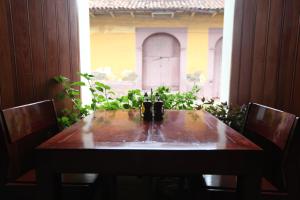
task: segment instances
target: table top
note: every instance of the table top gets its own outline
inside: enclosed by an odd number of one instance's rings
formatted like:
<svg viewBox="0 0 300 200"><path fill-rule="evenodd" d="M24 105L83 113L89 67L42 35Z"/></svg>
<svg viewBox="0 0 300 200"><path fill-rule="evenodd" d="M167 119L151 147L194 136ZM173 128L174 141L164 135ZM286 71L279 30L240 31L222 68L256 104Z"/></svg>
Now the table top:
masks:
<svg viewBox="0 0 300 200"><path fill-rule="evenodd" d="M68 128L59 133L38 147L38 149L42 149L46 150L53 149L57 150L66 149L88 149L147 150L252 150L262 150L249 140L210 114L204 111L184 111L166 110L163 121L157 122L147 122L141 119L139 111L135 110L118 110L116 111L97 111Z"/></svg>

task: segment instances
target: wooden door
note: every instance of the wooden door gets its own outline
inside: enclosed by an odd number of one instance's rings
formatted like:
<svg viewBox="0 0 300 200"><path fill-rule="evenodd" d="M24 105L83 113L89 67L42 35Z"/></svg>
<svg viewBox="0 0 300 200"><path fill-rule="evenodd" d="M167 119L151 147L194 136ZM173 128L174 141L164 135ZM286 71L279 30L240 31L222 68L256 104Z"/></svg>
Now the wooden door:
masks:
<svg viewBox="0 0 300 200"><path fill-rule="evenodd" d="M165 86L169 87L173 90L179 90L180 65L180 45L176 38L167 34L161 33L153 35L146 39L143 45L143 56L142 89L147 90L152 88L156 88L160 86Z"/></svg>

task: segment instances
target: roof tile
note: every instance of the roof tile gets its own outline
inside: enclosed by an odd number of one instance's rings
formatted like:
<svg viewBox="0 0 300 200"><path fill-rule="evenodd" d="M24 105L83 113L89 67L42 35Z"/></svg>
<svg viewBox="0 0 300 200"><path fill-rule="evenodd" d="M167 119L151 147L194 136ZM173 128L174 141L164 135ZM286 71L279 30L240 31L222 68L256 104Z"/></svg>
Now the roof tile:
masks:
<svg viewBox="0 0 300 200"><path fill-rule="evenodd" d="M183 10L187 11L192 10L224 10L224 0L89 0L89 5L90 9L101 10Z"/></svg>

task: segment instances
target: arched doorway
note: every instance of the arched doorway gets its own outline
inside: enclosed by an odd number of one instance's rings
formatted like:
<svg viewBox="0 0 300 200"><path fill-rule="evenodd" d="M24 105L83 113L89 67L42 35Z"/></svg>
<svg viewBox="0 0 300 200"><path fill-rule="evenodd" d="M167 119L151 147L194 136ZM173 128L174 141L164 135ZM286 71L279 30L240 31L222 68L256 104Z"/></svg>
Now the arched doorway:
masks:
<svg viewBox="0 0 300 200"><path fill-rule="evenodd" d="M220 96L220 90L221 78L221 74L222 56L222 50L223 38L221 37L216 43L214 53L214 67L213 72L214 70L213 77L213 97L219 98Z"/></svg>
<svg viewBox="0 0 300 200"><path fill-rule="evenodd" d="M152 35L145 40L142 46L143 57L142 66L142 89L147 90L161 86L165 86L169 87L173 90L179 90L180 76L180 45L177 39L171 35L164 33L159 33Z"/></svg>

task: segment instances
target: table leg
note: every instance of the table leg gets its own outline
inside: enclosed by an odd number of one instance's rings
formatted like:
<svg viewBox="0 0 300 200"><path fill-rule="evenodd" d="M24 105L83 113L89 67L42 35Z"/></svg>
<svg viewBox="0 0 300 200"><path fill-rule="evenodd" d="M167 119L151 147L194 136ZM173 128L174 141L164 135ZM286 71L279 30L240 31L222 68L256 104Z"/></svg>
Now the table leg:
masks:
<svg viewBox="0 0 300 200"><path fill-rule="evenodd" d="M202 175L196 175L191 177L187 177L188 179L189 185L189 189L191 193L193 199L197 200L198 199L210 199L210 195L206 189L205 184L205 180L204 180Z"/></svg>
<svg viewBox="0 0 300 200"><path fill-rule="evenodd" d="M61 175L57 173L54 172L49 166L50 165L42 164L38 164L37 169L36 167L37 187L37 199L40 200L55 200L60 199L61 179Z"/></svg>
<svg viewBox="0 0 300 200"><path fill-rule="evenodd" d="M260 200L261 198L261 192L260 188L261 184L261 175L260 173L256 173L256 174L251 173L251 174L242 175L238 176L237 183L237 194L238 200Z"/></svg>
<svg viewBox="0 0 300 200"><path fill-rule="evenodd" d="M112 200L116 200L118 195L118 190L117 177L115 176L103 176L101 177L102 181L101 187L102 191L102 195L101 198L104 199Z"/></svg>

